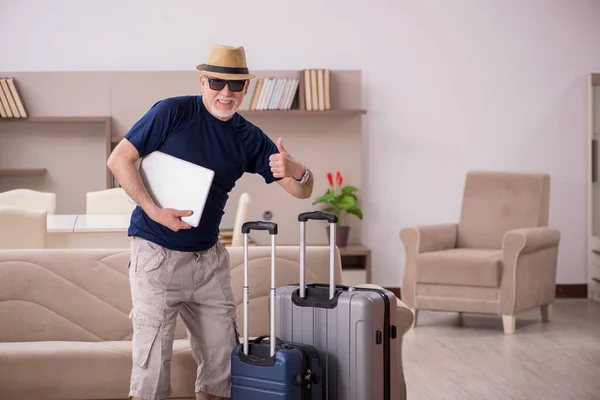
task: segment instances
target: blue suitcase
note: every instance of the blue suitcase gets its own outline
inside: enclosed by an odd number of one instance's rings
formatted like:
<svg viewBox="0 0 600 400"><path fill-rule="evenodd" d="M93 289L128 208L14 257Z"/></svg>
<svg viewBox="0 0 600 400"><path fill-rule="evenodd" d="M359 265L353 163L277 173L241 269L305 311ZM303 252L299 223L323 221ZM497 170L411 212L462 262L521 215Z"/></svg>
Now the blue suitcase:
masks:
<svg viewBox="0 0 600 400"><path fill-rule="evenodd" d="M313 346L282 341L275 337L275 307L277 303L273 301L276 295L275 284L275 237L277 233L277 224L271 222L255 221L243 223L242 230L244 237L244 322L243 343L235 346L232 352L231 361L231 400L288 400L303 399L320 400L324 399L324 372L318 352ZM253 340L248 340L248 233L252 230L267 230L271 236L271 297L269 302L270 312L270 334L259 337Z"/></svg>

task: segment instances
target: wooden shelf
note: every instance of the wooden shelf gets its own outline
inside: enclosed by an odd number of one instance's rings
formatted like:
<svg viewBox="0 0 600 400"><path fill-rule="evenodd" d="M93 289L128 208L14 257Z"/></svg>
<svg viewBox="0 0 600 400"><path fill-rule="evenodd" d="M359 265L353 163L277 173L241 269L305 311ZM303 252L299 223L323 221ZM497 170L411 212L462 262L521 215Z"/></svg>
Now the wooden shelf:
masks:
<svg viewBox="0 0 600 400"><path fill-rule="evenodd" d="M111 139L112 135L111 130L111 116L104 115L88 116L78 116L61 115L57 116L31 116L27 118L0 118L0 122L35 123L100 123L104 125L105 148L106 152L105 156L107 160L111 150ZM10 173L10 175L42 175L46 173L45 168L42 173L41 170L19 170L21 171L31 171L22 173ZM106 187L108 188L112 187L112 174L106 166ZM39 171L36 173L31 172L32 171ZM17 170L9 170L13 172Z"/></svg>
<svg viewBox="0 0 600 400"><path fill-rule="evenodd" d="M0 176L36 176L45 175L47 171L45 168L39 168L37 169L0 169Z"/></svg>
<svg viewBox="0 0 600 400"><path fill-rule="evenodd" d="M0 118L0 121L15 122L98 122L105 123L110 121L110 116L37 116L39 117L19 118Z"/></svg>
<svg viewBox="0 0 600 400"><path fill-rule="evenodd" d="M296 116L350 116L363 115L367 113L365 109L337 109L308 111L299 109L292 109L288 110L238 110L238 113L243 116L266 116L270 117L279 116L283 117Z"/></svg>

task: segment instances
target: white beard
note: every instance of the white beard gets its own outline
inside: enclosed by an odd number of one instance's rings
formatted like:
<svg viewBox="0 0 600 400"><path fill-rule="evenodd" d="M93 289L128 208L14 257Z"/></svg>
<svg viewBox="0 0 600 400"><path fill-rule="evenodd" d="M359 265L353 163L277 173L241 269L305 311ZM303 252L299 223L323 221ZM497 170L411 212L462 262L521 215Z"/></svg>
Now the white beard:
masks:
<svg viewBox="0 0 600 400"><path fill-rule="evenodd" d="M215 100L215 102L211 108L211 110L212 114L221 118L228 118L232 116L236 112L237 108L237 102L234 98L218 96ZM217 100L227 100L232 101L233 105L232 109L228 111L222 110L217 109L216 104Z"/></svg>

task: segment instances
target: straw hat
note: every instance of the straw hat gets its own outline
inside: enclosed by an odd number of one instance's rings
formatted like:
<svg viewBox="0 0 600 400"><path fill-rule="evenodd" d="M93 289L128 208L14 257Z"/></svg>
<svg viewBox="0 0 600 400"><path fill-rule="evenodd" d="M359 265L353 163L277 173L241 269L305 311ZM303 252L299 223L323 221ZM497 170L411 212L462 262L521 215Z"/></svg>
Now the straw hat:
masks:
<svg viewBox="0 0 600 400"><path fill-rule="evenodd" d="M249 72L247 67L244 47L234 47L214 44L211 48L206 63L198 65L196 69L202 72L203 75L218 78L230 80L239 80L251 79L256 76Z"/></svg>

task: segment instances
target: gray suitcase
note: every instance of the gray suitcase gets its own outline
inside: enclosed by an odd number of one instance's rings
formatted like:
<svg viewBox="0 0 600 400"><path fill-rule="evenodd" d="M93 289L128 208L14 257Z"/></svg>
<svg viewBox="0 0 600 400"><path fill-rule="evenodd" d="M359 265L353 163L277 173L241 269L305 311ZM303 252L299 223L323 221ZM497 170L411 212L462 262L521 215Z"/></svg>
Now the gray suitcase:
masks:
<svg viewBox="0 0 600 400"><path fill-rule="evenodd" d="M319 351L324 362L327 400L398 400L399 394L396 312L396 296L390 291L371 288L356 288L334 284L335 227L337 216L325 212L315 211L300 214L298 218L300 225L300 283L276 288L276 336L282 340L312 345ZM305 284L306 246L306 224L307 220L327 220L330 224L330 283L317 283Z"/></svg>

